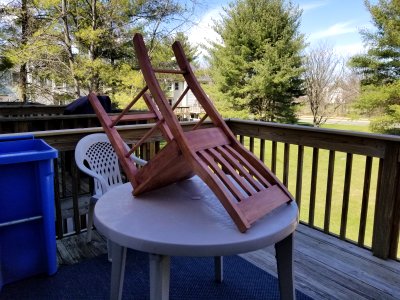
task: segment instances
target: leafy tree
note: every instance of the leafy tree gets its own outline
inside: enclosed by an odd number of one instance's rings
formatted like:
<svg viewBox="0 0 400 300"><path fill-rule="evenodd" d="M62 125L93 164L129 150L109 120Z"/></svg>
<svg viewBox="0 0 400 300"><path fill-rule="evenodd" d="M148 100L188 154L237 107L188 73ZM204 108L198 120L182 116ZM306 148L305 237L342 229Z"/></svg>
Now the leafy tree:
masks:
<svg viewBox="0 0 400 300"><path fill-rule="evenodd" d="M20 0L34 3L35 13L42 21L32 34L27 38L24 44L8 43L5 53L5 58L11 58L15 66L28 65L30 74L38 81L37 88L43 88L42 81L49 80L58 83L66 83L74 88L75 97L88 91L105 92L116 96L132 93L137 87L132 86L138 81L134 78L140 75L134 70L135 60L132 42L133 32L139 31L144 33L152 41L170 33L170 25L172 21L174 29L187 20L187 15L190 11L189 7L183 7L178 1L138 0L109 0L105 1L93 0L84 1L76 0ZM10 18L10 14L4 5L0 5L1 16L5 19ZM132 84L128 86L126 76L130 77ZM0 34L0 40L5 33L2 26ZM49 91L40 90L36 92L42 94ZM72 98L73 95L66 95Z"/></svg>
<svg viewBox="0 0 400 300"><path fill-rule="evenodd" d="M379 115L379 117L373 118L371 124L372 130L380 132L398 132L396 128L400 122L400 98L395 89L399 87L400 73L400 2L389 0L379 0L375 5L366 0L365 4L371 15L375 30L362 30L361 34L368 48L367 54L354 56L350 61L350 65L356 69L358 73L362 74L362 93L360 98L355 105L362 113Z"/></svg>
<svg viewBox="0 0 400 300"><path fill-rule="evenodd" d="M177 64L174 58L174 54L171 46L176 40L180 41L189 60L196 68L197 51L197 47L190 44L186 35L181 32L177 32L168 36L154 37L148 34L145 37L146 41L146 45L150 45L149 49L149 55L154 68L165 69L172 69L177 67ZM125 71L131 70L131 74L128 78L135 78L133 81L134 85L130 87L126 85L126 92L120 92L117 97L120 105L124 106L129 103L136 94L145 84L144 80L140 74L130 68L125 67ZM178 75L157 73L156 75L162 88L166 93L170 87L171 83L177 80L183 80L182 75ZM135 106L135 108L144 109L146 108L144 101L140 100ZM133 80L126 81L121 78L123 80L119 84L121 88L121 85L129 84ZM133 86L138 88L136 89L132 89ZM136 61L133 65L137 65Z"/></svg>
<svg viewBox="0 0 400 300"><path fill-rule="evenodd" d="M177 32L174 34L169 35L153 40L152 47L149 54L151 56L152 64L160 67L168 68L172 68L178 66L174 59L174 54L171 46L175 41L179 41L181 44L190 63L194 64L195 67L197 67L196 60L198 57L198 50L196 46L191 45L189 41L187 36L182 32Z"/></svg>
<svg viewBox="0 0 400 300"><path fill-rule="evenodd" d="M372 119L370 125L372 131L376 132L394 134L400 134L400 130L399 126L400 120L400 79L391 83L380 86L369 85L363 86L361 94L358 100L355 104L355 106L362 114L369 115L373 112L375 116Z"/></svg>
<svg viewBox="0 0 400 300"><path fill-rule="evenodd" d="M215 24L215 30L220 36L222 43L214 43L209 50L209 58L213 78L219 89L236 110L248 109L257 119L269 121L288 122L295 122L294 98L303 95L301 75L303 71L301 64L301 52L304 47L304 39L299 30L301 11L290 2L282 0L236 0L227 7L221 21Z"/></svg>

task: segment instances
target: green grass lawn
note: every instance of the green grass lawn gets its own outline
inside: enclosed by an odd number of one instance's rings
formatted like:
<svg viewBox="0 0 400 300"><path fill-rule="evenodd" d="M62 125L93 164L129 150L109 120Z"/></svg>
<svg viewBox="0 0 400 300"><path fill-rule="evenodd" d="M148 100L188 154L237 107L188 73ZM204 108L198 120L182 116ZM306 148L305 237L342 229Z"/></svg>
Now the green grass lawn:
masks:
<svg viewBox="0 0 400 300"><path fill-rule="evenodd" d="M365 162L365 157L357 155L353 155L353 160L348 217L347 222L346 238L354 241L358 241L358 236L360 221L362 195L364 182ZM336 152L335 160L330 225L329 231L335 234L339 234L341 221L346 161L346 153L340 152ZM320 150L319 152L317 184L314 225L320 228L324 228L324 222L326 199L327 180L329 153L329 150ZM312 155L313 149L305 146L304 151L302 193L300 211L300 220L304 222L308 223L309 219L309 211L311 180L312 160ZM373 164L367 222L364 245L368 247L371 247L376 190L376 185L379 159L374 159ZM295 196L296 188L296 180L298 148L295 144L290 147L289 166L289 172L288 187L291 193ZM283 143L278 143L277 154L277 167L276 174L282 181L283 175L283 165L284 147ZM354 125L345 125L329 124L322 127L337 129L368 132L368 126ZM271 155L272 143L266 140L265 151L265 162L268 167L271 167ZM259 158L260 148L260 142L256 138L255 143L254 152ZM249 142L249 138L245 138L245 144L248 148Z"/></svg>
<svg viewBox="0 0 400 300"><path fill-rule="evenodd" d="M346 130L364 132L372 132L369 130L369 126L365 125L353 125L335 124L324 124L324 125L320 127L325 128L329 128L333 129Z"/></svg>

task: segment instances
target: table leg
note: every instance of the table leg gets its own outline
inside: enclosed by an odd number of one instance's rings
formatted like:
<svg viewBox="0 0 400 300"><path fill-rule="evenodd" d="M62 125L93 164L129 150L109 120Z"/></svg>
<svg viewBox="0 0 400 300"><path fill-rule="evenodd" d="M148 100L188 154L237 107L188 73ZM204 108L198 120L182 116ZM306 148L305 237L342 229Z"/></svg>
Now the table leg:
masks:
<svg viewBox="0 0 400 300"><path fill-rule="evenodd" d="M168 300L169 298L170 271L170 258L169 256L153 254L149 254L150 276L150 300Z"/></svg>
<svg viewBox="0 0 400 300"><path fill-rule="evenodd" d="M113 244L111 240L109 239L107 239L107 245L108 261L111 262L112 262L112 244Z"/></svg>
<svg viewBox="0 0 400 300"><path fill-rule="evenodd" d="M215 255L214 260L215 278L216 282L221 283L223 280L223 257L221 256L216 256Z"/></svg>
<svg viewBox="0 0 400 300"><path fill-rule="evenodd" d="M281 241L275 244L277 262L278 276L281 299L290 300L295 299L294 281L293 270L293 233Z"/></svg>
<svg viewBox="0 0 400 300"><path fill-rule="evenodd" d="M113 242L112 243L112 259L111 282L111 289L110 300L120 300L122 297L123 286L124 280L125 267L126 257L126 247L123 247Z"/></svg>

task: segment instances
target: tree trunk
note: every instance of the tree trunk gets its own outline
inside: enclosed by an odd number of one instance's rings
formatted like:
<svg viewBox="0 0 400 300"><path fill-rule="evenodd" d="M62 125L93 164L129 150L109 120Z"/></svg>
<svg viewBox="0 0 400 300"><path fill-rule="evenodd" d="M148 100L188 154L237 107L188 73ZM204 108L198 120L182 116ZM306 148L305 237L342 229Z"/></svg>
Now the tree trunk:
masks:
<svg viewBox="0 0 400 300"><path fill-rule="evenodd" d="M21 3L21 44L23 48L27 43L28 33L28 17L29 19L28 13L27 0L22 0ZM23 103L27 103L28 99L27 94L27 63L23 63L20 67L19 76L19 82L20 96Z"/></svg>
<svg viewBox="0 0 400 300"><path fill-rule="evenodd" d="M19 90L21 99L24 104L25 104L28 102L27 91L27 64L25 63L20 66L19 77Z"/></svg>
<svg viewBox="0 0 400 300"><path fill-rule="evenodd" d="M98 92L99 88L99 75L97 71L98 70L94 70L90 80L90 91L93 92ZM95 30L97 29L97 11L96 7L97 3L97 0L92 0L91 2L92 16L92 29ZM94 62L97 57L96 49L94 41L91 41L89 49L89 57L92 62Z"/></svg>
<svg viewBox="0 0 400 300"><path fill-rule="evenodd" d="M68 59L70 68L70 71L74 81L74 86L75 94L78 98L80 95L80 83L75 73L74 68L75 61L74 60L74 56L72 51L72 47L69 29L68 23L67 6L67 0L62 0L62 16L64 31L64 40L66 47L68 55Z"/></svg>

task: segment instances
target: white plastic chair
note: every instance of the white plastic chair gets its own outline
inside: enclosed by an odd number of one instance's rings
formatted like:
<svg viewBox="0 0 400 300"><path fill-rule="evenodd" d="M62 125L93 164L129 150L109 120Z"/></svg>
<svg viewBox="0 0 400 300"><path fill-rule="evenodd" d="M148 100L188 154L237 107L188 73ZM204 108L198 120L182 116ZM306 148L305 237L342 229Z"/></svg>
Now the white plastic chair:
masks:
<svg viewBox="0 0 400 300"><path fill-rule="evenodd" d="M95 134L87 135L78 142L75 149L75 160L79 169L83 172L94 178L94 190L89 205L88 217L87 236L87 242L91 241L93 221L93 216L95 204L100 197L109 190L123 183L122 181L120 169L118 162L118 158L106 134L102 133L97 133ZM131 157L135 163L142 166L148 162L133 155ZM127 145L125 146L129 149Z"/></svg>

